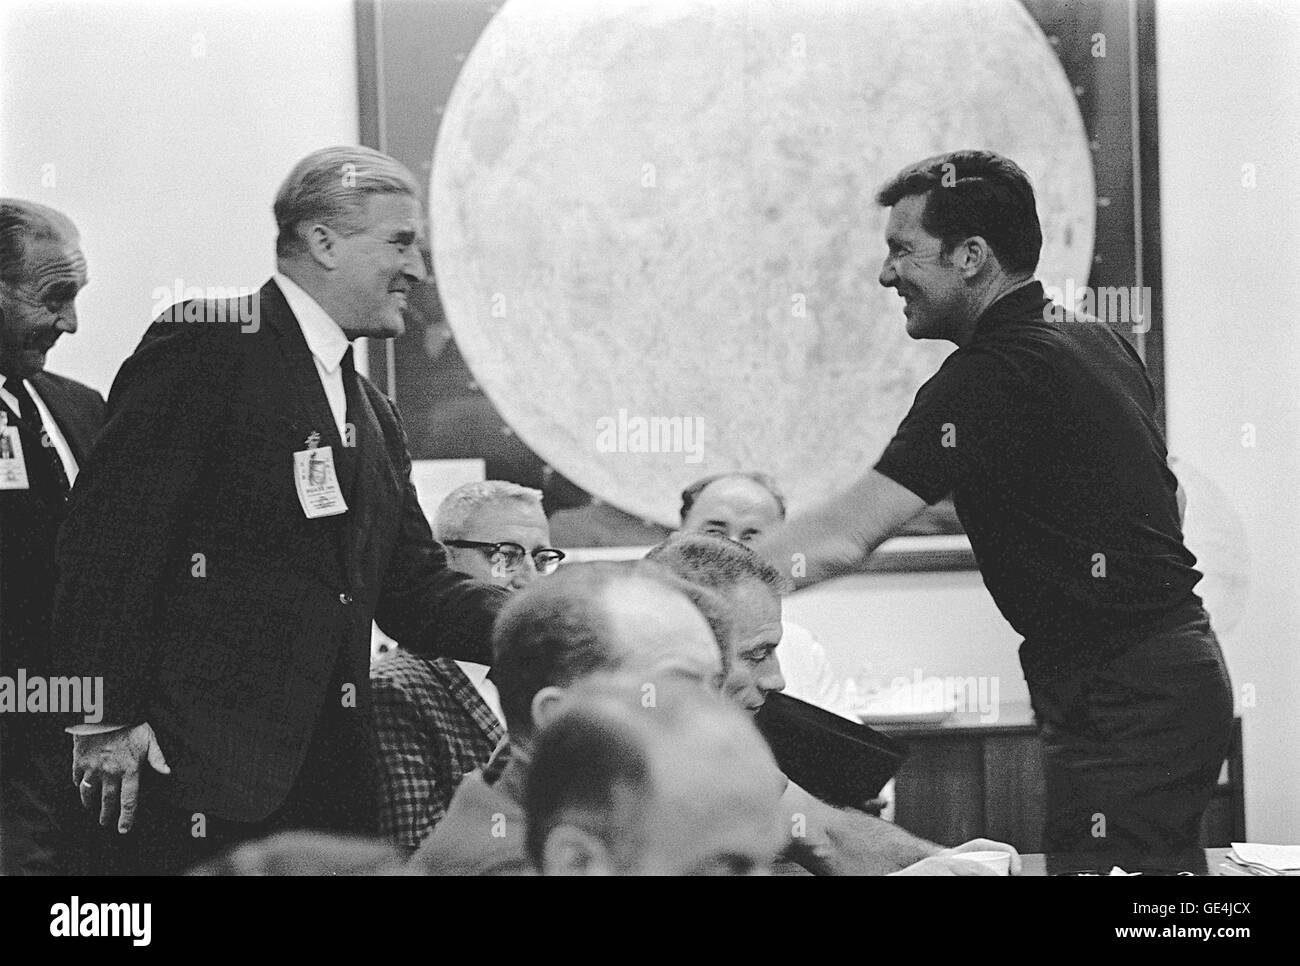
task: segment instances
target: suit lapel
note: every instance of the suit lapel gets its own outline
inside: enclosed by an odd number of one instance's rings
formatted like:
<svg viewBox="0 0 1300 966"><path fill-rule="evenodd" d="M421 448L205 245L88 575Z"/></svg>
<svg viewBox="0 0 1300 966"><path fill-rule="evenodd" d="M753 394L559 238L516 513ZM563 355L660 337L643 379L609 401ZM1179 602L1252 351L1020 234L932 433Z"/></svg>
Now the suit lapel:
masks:
<svg viewBox="0 0 1300 966"><path fill-rule="evenodd" d="M76 397L64 384L43 372L32 375L30 380L48 409L79 466L84 466L100 428L94 424L92 415L84 412L78 405Z"/></svg>
<svg viewBox="0 0 1300 966"><path fill-rule="evenodd" d="M286 403L283 410L301 433L301 438L295 441L295 451L304 448L309 434L319 433L320 446L332 446L338 473L342 442L312 354L306 343L299 324L278 286L271 279L260 291L262 319L275 336L287 378L278 385L268 387L272 393L280 394ZM341 516L325 517L312 523L330 526L334 530L342 576L351 582L349 525L354 514L352 501L344 490L349 511ZM292 460L285 465L284 472L292 472Z"/></svg>

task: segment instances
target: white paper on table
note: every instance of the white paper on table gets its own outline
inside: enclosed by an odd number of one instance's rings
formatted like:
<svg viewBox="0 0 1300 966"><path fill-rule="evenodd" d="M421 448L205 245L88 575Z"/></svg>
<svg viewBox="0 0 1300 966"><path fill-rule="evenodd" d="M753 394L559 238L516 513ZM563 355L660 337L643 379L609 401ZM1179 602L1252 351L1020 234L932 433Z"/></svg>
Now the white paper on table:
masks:
<svg viewBox="0 0 1300 966"><path fill-rule="evenodd" d="M1233 842L1232 849L1235 857L1243 863L1262 866L1279 872L1300 871L1300 846Z"/></svg>

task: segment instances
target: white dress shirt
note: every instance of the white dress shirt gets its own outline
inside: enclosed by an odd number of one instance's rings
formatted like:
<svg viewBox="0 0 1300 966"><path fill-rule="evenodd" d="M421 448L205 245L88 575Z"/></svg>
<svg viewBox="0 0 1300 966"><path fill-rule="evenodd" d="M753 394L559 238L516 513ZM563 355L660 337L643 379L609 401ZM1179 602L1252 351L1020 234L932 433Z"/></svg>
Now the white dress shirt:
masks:
<svg viewBox="0 0 1300 966"><path fill-rule="evenodd" d="M350 343L339 326L309 294L284 274L276 272L273 277L296 318L312 356L341 438L346 442L346 396L341 367L343 357Z"/></svg>
<svg viewBox="0 0 1300 966"><path fill-rule="evenodd" d="M487 678L490 668L486 665L465 661L455 661L460 669L464 672L489 708L501 723L503 727L507 727L505 717L500 702L499 692L494 683Z"/></svg>
<svg viewBox="0 0 1300 966"><path fill-rule="evenodd" d="M790 621L782 620L783 633L777 654L786 684L785 693L846 717L853 717L841 704L840 689L823 646L807 628Z"/></svg>
<svg viewBox="0 0 1300 966"><path fill-rule="evenodd" d="M50 440L61 462L70 485L74 483L80 468L56 421L38 392L29 380L25 379L21 381L37 407L37 416L44 431ZM5 389L6 377L0 374L0 398L11 410L24 419L30 419L33 414L21 411L16 397Z"/></svg>

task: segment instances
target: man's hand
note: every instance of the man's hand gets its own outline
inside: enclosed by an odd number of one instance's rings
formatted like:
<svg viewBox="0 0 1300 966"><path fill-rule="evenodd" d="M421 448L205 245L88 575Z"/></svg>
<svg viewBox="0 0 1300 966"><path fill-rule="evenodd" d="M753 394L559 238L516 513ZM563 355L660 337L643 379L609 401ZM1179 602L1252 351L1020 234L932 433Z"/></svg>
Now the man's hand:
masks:
<svg viewBox="0 0 1300 966"><path fill-rule="evenodd" d="M162 775L171 773L150 725L144 724L96 734L74 734L73 779L78 788L83 807L93 811L96 787L100 790L99 823L103 828L116 821L119 833L127 833L132 826L138 799L141 762L147 759L150 766Z"/></svg>
<svg viewBox="0 0 1300 966"><path fill-rule="evenodd" d="M998 851L1010 853L1010 874L1014 876L1022 873L1022 861L1020 855L1014 847L1005 843L987 839L979 838L944 851L941 855L947 856L958 855L963 852Z"/></svg>
<svg viewBox="0 0 1300 966"><path fill-rule="evenodd" d="M999 875L993 869L978 862L964 859L953 849L937 855L926 858L890 875L899 876L964 876Z"/></svg>

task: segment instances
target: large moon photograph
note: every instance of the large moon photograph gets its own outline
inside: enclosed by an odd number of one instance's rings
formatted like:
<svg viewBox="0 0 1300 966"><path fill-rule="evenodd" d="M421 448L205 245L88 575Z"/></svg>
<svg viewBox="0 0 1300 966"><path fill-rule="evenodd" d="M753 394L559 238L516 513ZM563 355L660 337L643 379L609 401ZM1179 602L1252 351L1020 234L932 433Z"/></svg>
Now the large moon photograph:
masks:
<svg viewBox="0 0 1300 966"><path fill-rule="evenodd" d="M1092 262L1096 205L1091 152L1073 89L1041 28L1016 0L824 2L717 0L510 0L491 20L464 64L439 127L430 182L430 231L439 295L458 344L475 377L514 432L552 466L603 501L648 520L675 525L679 490L706 473L758 467L780 479L794 506L828 495L872 466L920 386L953 347L949 343L915 342L904 332L900 298L879 285L887 212L874 203L876 189L906 163L961 147L994 150L1019 162L1035 184L1044 240L1039 276L1047 286L1084 285ZM634 444L611 447L601 430L640 419L687 430L673 452L639 452Z"/></svg>

